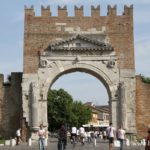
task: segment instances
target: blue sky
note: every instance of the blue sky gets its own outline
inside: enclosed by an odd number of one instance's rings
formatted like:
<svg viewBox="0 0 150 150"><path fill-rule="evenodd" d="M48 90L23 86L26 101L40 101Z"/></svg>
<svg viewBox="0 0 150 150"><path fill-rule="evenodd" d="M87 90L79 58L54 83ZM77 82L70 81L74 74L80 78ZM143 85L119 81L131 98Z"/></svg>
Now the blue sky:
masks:
<svg viewBox="0 0 150 150"><path fill-rule="evenodd" d="M57 4L61 6L67 5L68 9L70 10L69 15L73 14L72 8L76 5L79 6L83 5L89 11L91 5L95 6L101 4L101 14L106 16L107 10L107 5L110 4L112 5L117 4L118 14L122 14L124 4L128 5L133 4L134 6L134 36L135 50L135 54L136 74L142 74L146 76L150 76L150 68L149 70L150 62L150 28L150 0L29 0L6 0L1 2L0 9L0 73L7 75L13 72L22 72L23 68L23 43L24 21L24 5L31 6L29 5L34 5L36 13L36 15L40 15L40 11L41 5L45 6L49 5L51 6L52 14L56 15ZM107 93L103 85L95 78L91 76L86 74L74 73L75 74L70 74L63 76L54 83L53 88L59 88L61 87L65 89L76 99L81 99L85 101L92 101L101 104L106 104L107 100ZM89 16L90 12L85 10L85 14Z"/></svg>

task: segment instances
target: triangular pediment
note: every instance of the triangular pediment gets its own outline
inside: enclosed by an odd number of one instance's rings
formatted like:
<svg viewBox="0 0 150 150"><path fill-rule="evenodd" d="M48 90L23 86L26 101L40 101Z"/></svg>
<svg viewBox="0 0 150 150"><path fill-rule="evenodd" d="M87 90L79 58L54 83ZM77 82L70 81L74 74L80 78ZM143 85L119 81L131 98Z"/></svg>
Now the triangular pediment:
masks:
<svg viewBox="0 0 150 150"><path fill-rule="evenodd" d="M77 36L74 36L64 40L50 44L46 50L46 51L50 51L65 50L98 50L105 51L103 50L108 51L113 51L113 49L110 45L91 38L80 35L75 35Z"/></svg>

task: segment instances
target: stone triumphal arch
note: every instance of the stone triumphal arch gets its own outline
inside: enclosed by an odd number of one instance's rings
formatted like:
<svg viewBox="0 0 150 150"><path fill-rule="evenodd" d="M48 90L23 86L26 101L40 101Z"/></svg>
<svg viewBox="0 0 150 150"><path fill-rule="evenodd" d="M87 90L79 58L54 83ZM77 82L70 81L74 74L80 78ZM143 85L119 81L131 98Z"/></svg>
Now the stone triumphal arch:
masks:
<svg viewBox="0 0 150 150"><path fill-rule="evenodd" d="M134 58L133 35L133 7L124 6L124 11L122 16L117 16L116 11L116 7L112 7L108 6L108 16L100 16L100 6L96 7L91 6L91 16L83 16L83 7L75 7L75 16L67 16L67 11L66 7L58 7L58 16L51 16L50 7L42 7L41 16L35 16L34 7L25 8L25 21L24 44L24 67L22 84L23 118L32 132L37 131L39 124L43 123L46 127L48 126L47 117L47 96L48 90L58 77L64 74L76 71L86 72L94 76L104 84L108 92L111 117L111 121L113 122L114 126L121 125L131 133L136 133L135 112L135 75Z"/></svg>

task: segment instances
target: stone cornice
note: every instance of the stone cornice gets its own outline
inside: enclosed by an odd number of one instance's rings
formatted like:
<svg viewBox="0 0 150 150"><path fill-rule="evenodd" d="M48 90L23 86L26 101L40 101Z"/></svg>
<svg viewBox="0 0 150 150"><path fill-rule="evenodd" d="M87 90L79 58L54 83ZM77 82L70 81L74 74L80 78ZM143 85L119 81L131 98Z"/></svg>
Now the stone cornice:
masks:
<svg viewBox="0 0 150 150"><path fill-rule="evenodd" d="M45 50L46 51L59 51L57 50L62 51L113 51L113 47L110 46L110 44L98 41L99 40L92 39L88 37L82 36L84 35L76 35L72 37L65 40L50 44ZM75 40L80 40L84 42L86 42L94 46L93 47L83 46L85 47L81 46L77 46L65 47L62 45L70 43Z"/></svg>

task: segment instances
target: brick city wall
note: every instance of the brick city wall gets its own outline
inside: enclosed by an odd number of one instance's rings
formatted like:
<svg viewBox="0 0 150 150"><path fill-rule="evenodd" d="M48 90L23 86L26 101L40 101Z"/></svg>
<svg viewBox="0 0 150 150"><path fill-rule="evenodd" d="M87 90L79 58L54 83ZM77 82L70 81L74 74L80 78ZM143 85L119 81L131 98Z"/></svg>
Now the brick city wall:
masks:
<svg viewBox="0 0 150 150"><path fill-rule="evenodd" d="M139 136L144 136L144 138L147 134L148 125L149 127L150 125L150 118L149 120L150 116L150 84L149 84L142 82L141 76L137 76L136 79L136 120L137 128L137 132Z"/></svg>
<svg viewBox="0 0 150 150"><path fill-rule="evenodd" d="M46 8L42 6L41 11L41 16L35 16L34 7L25 8L25 20L24 43L24 73L34 73L38 70L39 60L39 52L41 52L48 47L49 43L56 42L56 38L66 38L72 36L74 34L65 30L65 28L76 28L76 30L80 29L80 31L87 31L94 28L98 31L102 30L104 27L106 30L106 35L110 43L114 48L117 54L118 58L118 62L119 68L131 69L135 69L134 62L134 55L133 32L133 8L131 5L130 7L124 6L124 11L122 15L118 16L116 13L117 11L115 5L114 7L108 6L108 12L107 16L100 16L100 6L95 7L91 6L91 16L84 16L83 5L79 8L75 6L75 16L67 16L67 7L58 7L58 16L51 16L50 6Z"/></svg>
<svg viewBox="0 0 150 150"><path fill-rule="evenodd" d="M22 110L22 91L21 87L22 77L22 73L12 73L10 82L4 83L4 77L1 73L0 76L0 137L2 137L8 139L15 136L16 129L17 129L21 126Z"/></svg>
<svg viewBox="0 0 150 150"><path fill-rule="evenodd" d="M12 73L11 78L11 82L6 84L6 82L4 85L4 77L1 73L0 76L0 136L7 138L14 137L16 129L20 127L20 125L23 129L23 137L25 141L27 137L28 139L29 134L28 132L29 130L25 120L22 120L22 99L21 94L22 96L21 87L22 73ZM142 136L143 137L146 135L147 129L150 124L149 116L150 112L149 105L150 107L150 99L149 101L150 93L150 84L143 83L140 76L137 76L136 79L136 118L137 130L138 136Z"/></svg>

